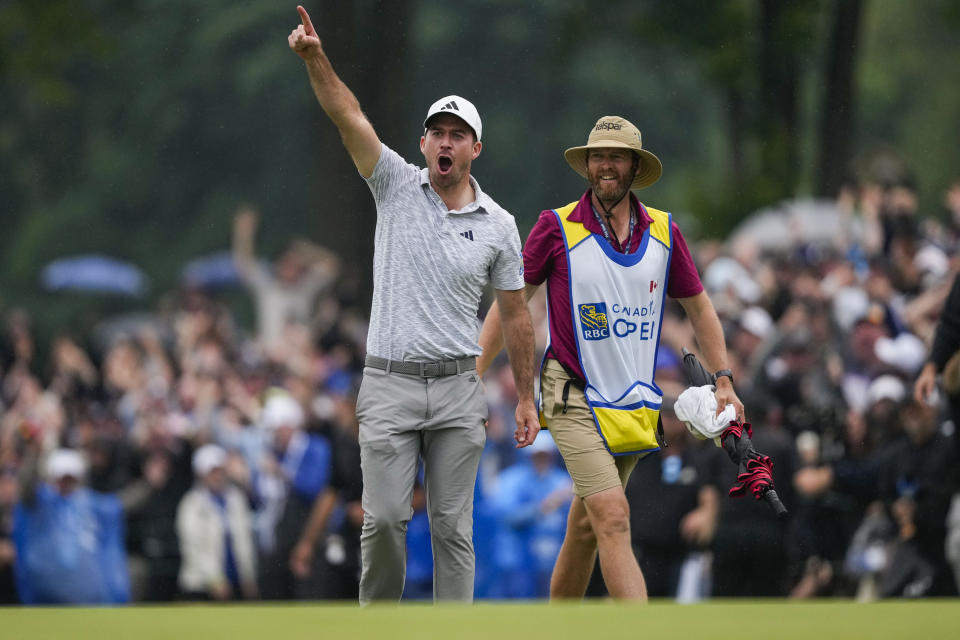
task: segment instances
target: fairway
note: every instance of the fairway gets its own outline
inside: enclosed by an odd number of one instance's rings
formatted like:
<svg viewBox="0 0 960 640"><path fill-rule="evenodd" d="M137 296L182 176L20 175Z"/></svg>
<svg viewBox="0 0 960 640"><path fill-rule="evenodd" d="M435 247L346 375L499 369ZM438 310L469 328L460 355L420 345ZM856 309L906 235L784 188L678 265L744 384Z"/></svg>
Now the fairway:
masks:
<svg viewBox="0 0 960 640"><path fill-rule="evenodd" d="M435 638L532 639L578 638L584 640L630 638L696 638L704 640L759 637L812 640L816 638L859 638L875 640L889 638L956 638L960 629L960 601L890 601L863 605L844 601L790 603L780 600L760 601L715 601L690 606L660 601L645 607L601 602L577 604L515 603L479 603L473 606L414 604L360 609L355 605L316 604L209 606L134 606L122 608L0 608L0 639L60 638L83 639L133 638L214 639L260 638L276 640L303 638L386 638L390 640Z"/></svg>

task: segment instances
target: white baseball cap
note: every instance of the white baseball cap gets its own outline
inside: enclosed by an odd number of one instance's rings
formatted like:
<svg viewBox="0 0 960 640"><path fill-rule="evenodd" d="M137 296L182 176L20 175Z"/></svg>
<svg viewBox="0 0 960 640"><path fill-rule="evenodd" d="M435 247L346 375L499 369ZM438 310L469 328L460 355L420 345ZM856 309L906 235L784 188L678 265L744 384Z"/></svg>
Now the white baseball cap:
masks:
<svg viewBox="0 0 960 640"><path fill-rule="evenodd" d="M884 400L889 400L897 404L906 397L906 388L904 382L898 377L891 375L882 375L871 382L867 390L867 400L868 406Z"/></svg>
<svg viewBox="0 0 960 640"><path fill-rule="evenodd" d="M853 328L857 321L867 315L870 305L870 298L864 289L854 286L847 286L837 291L833 297L832 308L834 318L842 330L849 331Z"/></svg>
<svg viewBox="0 0 960 640"><path fill-rule="evenodd" d="M74 450L68 449L56 449L49 454L46 463L46 475L50 480L55 481L68 476L81 480L86 470L86 465L80 453Z"/></svg>
<svg viewBox="0 0 960 640"><path fill-rule="evenodd" d="M458 117L471 127L476 135L477 141L481 141L482 127L481 120L478 112L475 106L468 100L456 95L451 95L440 99L431 105L423 123L425 129L430 118L439 113L449 113Z"/></svg>
<svg viewBox="0 0 960 640"><path fill-rule="evenodd" d="M283 392L276 392L269 395L264 406L261 417L262 426L271 431L281 427L286 427L294 429L302 428L306 417L300 404L290 394Z"/></svg>
<svg viewBox="0 0 960 640"><path fill-rule="evenodd" d="M201 447L195 451L192 460L192 467L196 476L203 477L215 469L224 467L227 460L227 452L221 447L214 444L208 444Z"/></svg>
<svg viewBox="0 0 960 640"><path fill-rule="evenodd" d="M740 327L757 337L763 339L769 336L774 329L773 321L769 313L761 307L754 306L744 309L740 317Z"/></svg>

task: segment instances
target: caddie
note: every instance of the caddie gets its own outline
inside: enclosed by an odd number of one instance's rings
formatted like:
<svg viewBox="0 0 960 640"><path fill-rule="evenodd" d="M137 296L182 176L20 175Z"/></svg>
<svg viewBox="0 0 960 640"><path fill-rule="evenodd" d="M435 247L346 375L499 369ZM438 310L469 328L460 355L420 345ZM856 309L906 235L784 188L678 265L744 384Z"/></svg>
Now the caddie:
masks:
<svg viewBox="0 0 960 640"><path fill-rule="evenodd" d="M656 155L643 148L640 130L622 117L604 116L591 128L586 145L566 149L565 158L575 172L586 178L590 186L578 201L542 212L530 233L523 251L527 299L546 281L550 337L541 368L539 404L542 422L549 428L573 480L576 497L569 511L566 535L551 578L551 599L583 598L597 557L609 593L616 599L647 600L644 578L630 547L629 508L623 488L638 459L660 448L657 426L663 393L653 379L666 296L677 299L692 323L704 362L716 375L716 397L719 409L731 404L742 421L744 407L734 391L721 324L701 281L683 236L669 213L643 205L630 191L652 186L661 176L662 166ZM488 315L479 340L484 351L477 364L482 374L503 346L496 305Z"/></svg>

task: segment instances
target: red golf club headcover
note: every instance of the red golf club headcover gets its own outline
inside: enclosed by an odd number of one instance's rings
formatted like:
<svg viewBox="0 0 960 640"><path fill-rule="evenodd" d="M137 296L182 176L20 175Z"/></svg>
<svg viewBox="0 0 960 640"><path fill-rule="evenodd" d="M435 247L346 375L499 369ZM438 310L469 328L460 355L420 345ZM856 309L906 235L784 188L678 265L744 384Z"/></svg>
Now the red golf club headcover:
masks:
<svg viewBox="0 0 960 640"><path fill-rule="evenodd" d="M737 475L737 482L729 491L729 497L737 497L745 495L747 491L751 491L755 499L760 499L768 488L773 487L772 470L772 460L767 455L747 461L747 472Z"/></svg>

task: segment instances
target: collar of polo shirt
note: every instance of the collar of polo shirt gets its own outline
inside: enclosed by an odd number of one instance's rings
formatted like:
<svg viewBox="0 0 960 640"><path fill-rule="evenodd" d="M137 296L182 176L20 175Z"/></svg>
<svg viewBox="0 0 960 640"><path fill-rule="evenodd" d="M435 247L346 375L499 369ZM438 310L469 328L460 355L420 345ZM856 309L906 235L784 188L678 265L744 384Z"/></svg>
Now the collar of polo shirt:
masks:
<svg viewBox="0 0 960 640"><path fill-rule="evenodd" d="M478 183L472 175L469 176L470 183L473 188L476 195L475 200L468 206L458 210L448 212L458 214L479 212L480 213L489 213L488 204L489 197L483 192ZM432 189L429 178L429 173L427 168L422 168L420 174L421 187Z"/></svg>

